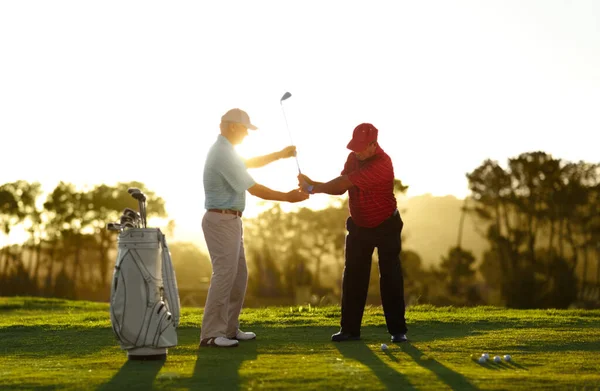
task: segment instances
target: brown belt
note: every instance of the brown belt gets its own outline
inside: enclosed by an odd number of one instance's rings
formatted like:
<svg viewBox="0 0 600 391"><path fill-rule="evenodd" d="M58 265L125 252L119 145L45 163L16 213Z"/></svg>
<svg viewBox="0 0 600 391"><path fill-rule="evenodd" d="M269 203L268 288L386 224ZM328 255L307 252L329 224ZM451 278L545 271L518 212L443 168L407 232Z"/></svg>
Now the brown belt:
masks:
<svg viewBox="0 0 600 391"><path fill-rule="evenodd" d="M209 212L213 212L227 214L232 214L237 216L242 217L242 213L241 211L225 209L208 209Z"/></svg>

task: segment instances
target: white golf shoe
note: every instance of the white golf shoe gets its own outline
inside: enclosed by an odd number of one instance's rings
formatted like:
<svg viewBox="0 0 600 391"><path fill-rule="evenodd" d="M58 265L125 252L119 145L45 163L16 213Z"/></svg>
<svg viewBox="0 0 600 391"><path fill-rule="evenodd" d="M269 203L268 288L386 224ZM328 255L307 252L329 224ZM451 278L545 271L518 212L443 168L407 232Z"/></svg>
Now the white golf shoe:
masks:
<svg viewBox="0 0 600 391"><path fill-rule="evenodd" d="M236 347L239 345L239 341L235 339L230 339L223 337L218 337L214 338L205 338L205 339L201 341L200 345L201 347L205 346L216 347Z"/></svg>
<svg viewBox="0 0 600 391"><path fill-rule="evenodd" d="M253 332L244 332L238 329L235 338L239 341L241 341L252 340L256 338L256 334Z"/></svg>

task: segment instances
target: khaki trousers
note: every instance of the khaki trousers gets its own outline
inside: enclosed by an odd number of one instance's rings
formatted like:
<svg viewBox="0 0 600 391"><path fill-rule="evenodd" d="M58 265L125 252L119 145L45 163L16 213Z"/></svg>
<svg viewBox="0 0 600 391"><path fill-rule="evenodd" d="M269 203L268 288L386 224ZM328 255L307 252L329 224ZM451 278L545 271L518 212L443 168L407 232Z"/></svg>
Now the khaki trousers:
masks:
<svg viewBox="0 0 600 391"><path fill-rule="evenodd" d="M201 339L221 337L231 338L235 337L239 326L239 315L241 311L246 291L248 275L243 242L243 228L241 218L235 215L212 212L206 212L202 221L202 226L204 235L210 255L213 270L203 315L201 330Z"/></svg>

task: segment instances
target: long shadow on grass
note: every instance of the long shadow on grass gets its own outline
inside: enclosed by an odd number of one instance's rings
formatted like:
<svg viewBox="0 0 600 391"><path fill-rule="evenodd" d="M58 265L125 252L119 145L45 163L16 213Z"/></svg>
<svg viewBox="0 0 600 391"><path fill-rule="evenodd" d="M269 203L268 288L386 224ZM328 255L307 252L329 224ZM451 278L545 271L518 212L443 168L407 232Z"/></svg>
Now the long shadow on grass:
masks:
<svg viewBox="0 0 600 391"><path fill-rule="evenodd" d="M136 390L151 390L155 379L158 373L163 366L165 362L164 360L148 361L135 361L128 360L120 369L110 381L100 386L97 390L101 391L120 390L125 390L129 391Z"/></svg>
<svg viewBox="0 0 600 391"><path fill-rule="evenodd" d="M428 358L423 352L413 345L409 343L404 343L400 345L402 350L410 356L417 364L431 371L442 381L448 385L451 389L470 390L477 390L479 389L472 384L462 375L448 368L434 359Z"/></svg>
<svg viewBox="0 0 600 391"><path fill-rule="evenodd" d="M371 370L389 390L416 390L415 386L410 383L406 377L389 366L383 361L366 345L361 341L354 341L350 342L343 342L335 344L338 349L345 357L361 362Z"/></svg>
<svg viewBox="0 0 600 391"><path fill-rule="evenodd" d="M242 379L239 374L239 370L243 362L249 360L255 360L257 357L257 341L246 341L241 343L239 347L233 348L201 347L198 351L197 358L193 374L190 380L189 389L194 390L236 390L241 388L242 383Z"/></svg>

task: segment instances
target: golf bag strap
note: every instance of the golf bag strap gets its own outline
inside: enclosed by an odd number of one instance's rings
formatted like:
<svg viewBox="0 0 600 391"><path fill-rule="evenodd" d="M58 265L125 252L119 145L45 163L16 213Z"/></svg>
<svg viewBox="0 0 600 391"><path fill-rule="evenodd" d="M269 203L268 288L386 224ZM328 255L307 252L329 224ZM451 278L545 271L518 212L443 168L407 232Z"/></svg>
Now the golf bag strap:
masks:
<svg viewBox="0 0 600 391"><path fill-rule="evenodd" d="M172 262L165 235L163 235L159 230L159 235L162 247L162 275L164 290L164 297L173 319L173 323L176 328L179 324L180 314L180 301L179 297L175 271Z"/></svg>

